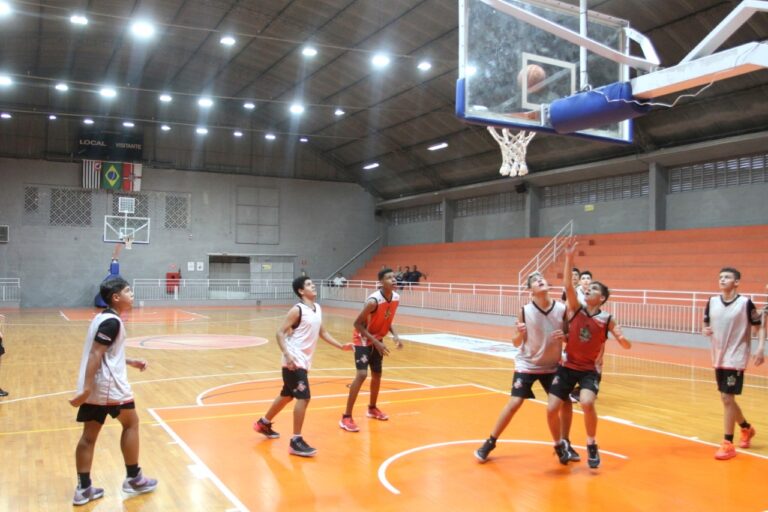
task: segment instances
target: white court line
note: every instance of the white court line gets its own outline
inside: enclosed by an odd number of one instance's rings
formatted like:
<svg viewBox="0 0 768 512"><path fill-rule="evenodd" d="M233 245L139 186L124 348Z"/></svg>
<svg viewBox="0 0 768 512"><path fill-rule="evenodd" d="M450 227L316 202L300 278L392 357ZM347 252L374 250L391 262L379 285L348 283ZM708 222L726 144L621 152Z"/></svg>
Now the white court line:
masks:
<svg viewBox="0 0 768 512"><path fill-rule="evenodd" d="M275 399L256 400L210 404L206 404L202 401L205 395L219 389L242 384L275 381L281 380L281 378L266 378L262 379L235 382L214 387L204 391L199 394L196 399L196 406L207 407L226 405L238 405L242 404L272 402ZM424 384L412 381L396 379L387 379L387 382L399 382L421 386L422 387L403 390L381 390L380 393L407 391L418 389L423 389L434 388L434 386ZM348 392L343 394L325 395L313 395L312 398L331 398L348 396ZM354 379L354 375L325 375L324 378ZM360 394L368 394L370 393L361 391ZM167 407L157 409L167 409ZM177 406L180 407L189 407L187 406Z"/></svg>
<svg viewBox="0 0 768 512"><path fill-rule="evenodd" d="M184 451L197 465L200 468L199 473L203 472L214 484L230 501L235 506L237 511L246 512L249 510L221 480L210 469L202 460L160 417L154 410L150 408L149 412L169 435L173 438Z"/></svg>
<svg viewBox="0 0 768 512"><path fill-rule="evenodd" d="M69 322L70 320L62 310L59 310L60 317L61 315L65 320Z"/></svg>
<svg viewBox="0 0 768 512"><path fill-rule="evenodd" d="M183 313L184 313L201 318L206 319L211 319L208 316L193 312L184 310L178 310Z"/></svg>
<svg viewBox="0 0 768 512"><path fill-rule="evenodd" d="M445 442L419 446L414 448L397 453L386 460L380 466L378 472L378 477L381 484L393 494L399 495L402 493L388 481L386 471L391 464L397 460L407 455L421 451L447 446L463 444L481 444L486 440L482 440L465 440ZM497 443L533 444L540 445L553 446L552 441L518 440L497 440ZM600 450L600 455L605 454L626 460L630 457L618 453ZM578 446L574 445L575 447L585 449L587 447Z"/></svg>
<svg viewBox="0 0 768 512"><path fill-rule="evenodd" d="M611 416L599 416L600 419L620 423L632 427L665 435L714 447L720 447L719 443L704 441L695 436L686 436L650 427L644 426L628 420ZM768 460L768 456L740 449L735 450L740 453ZM497 392L507 395L508 393L488 387L482 385L470 383L469 386L474 386L479 388ZM541 404L546 406L548 402L532 399L527 401ZM582 410L573 409L574 413L584 414Z"/></svg>

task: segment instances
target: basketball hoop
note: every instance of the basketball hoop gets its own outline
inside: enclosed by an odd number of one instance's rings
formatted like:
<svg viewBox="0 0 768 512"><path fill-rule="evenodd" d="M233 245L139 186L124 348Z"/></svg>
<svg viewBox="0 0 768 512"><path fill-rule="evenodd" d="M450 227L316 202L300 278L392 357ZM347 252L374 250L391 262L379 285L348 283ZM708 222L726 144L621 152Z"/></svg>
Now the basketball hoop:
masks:
<svg viewBox="0 0 768 512"><path fill-rule="evenodd" d="M525 161L528 145L537 132L523 130L512 136L508 128L502 128L500 133L492 126L487 126L488 131L498 143L501 149L502 155L502 164L499 171L501 175L510 177L523 176L528 174L528 169Z"/></svg>
<svg viewBox="0 0 768 512"><path fill-rule="evenodd" d="M133 237L129 236L125 236L123 240L125 247L127 250L131 250L132 249Z"/></svg>

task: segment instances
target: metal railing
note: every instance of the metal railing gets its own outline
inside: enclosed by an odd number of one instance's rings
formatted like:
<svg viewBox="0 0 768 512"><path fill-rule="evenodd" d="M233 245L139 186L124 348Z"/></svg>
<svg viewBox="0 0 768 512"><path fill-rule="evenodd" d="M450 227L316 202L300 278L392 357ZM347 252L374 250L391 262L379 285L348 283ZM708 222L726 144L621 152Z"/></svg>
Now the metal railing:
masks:
<svg viewBox="0 0 768 512"><path fill-rule="evenodd" d="M0 303L5 302L19 302L21 293L21 282L20 278L0 278Z"/></svg>
<svg viewBox="0 0 768 512"><path fill-rule="evenodd" d="M372 241L359 251L341 266L334 271L328 276L328 280L332 279L335 275L343 270L355 261L365 253L378 242L383 238L379 236Z"/></svg>
<svg viewBox="0 0 768 512"><path fill-rule="evenodd" d="M622 326L665 331L693 333L701 329L704 308L708 299L718 292L614 289L604 309L613 314ZM425 309L494 315L515 316L529 299L528 291L523 286L499 284L444 283L425 282L420 284L407 284L398 290L402 306ZM295 300L290 280L214 279L182 279L177 281L162 279L134 279L133 286L136 300L145 302L174 300L191 301L214 301L241 300L285 302ZM348 281L344 287L335 287L330 280L316 281L319 300L332 300L360 303L378 288L378 281ZM551 296L558 300L562 293L562 287L552 287ZM750 296L757 306L762 306L762 297Z"/></svg>
<svg viewBox="0 0 768 512"><path fill-rule="evenodd" d="M693 333L701 331L703 312L708 299L718 292L614 289L604 309L614 315L621 326L665 331ZM420 308L495 315L517 315L522 307L530 298L524 286L510 285L448 283L430 283L406 286L399 290L402 305ZM361 302L377 288L377 281L350 281L342 288L322 286L321 299ZM551 297L560 299L563 287L551 287ZM763 302L761 297L747 294L758 306Z"/></svg>
<svg viewBox="0 0 768 512"><path fill-rule="evenodd" d="M561 228L555 236L525 265L521 269L518 274L518 286L522 287L523 283L532 272L537 271L544 272L548 266L554 263L557 259L564 245L563 239L573 235L573 220L571 219L566 225Z"/></svg>
<svg viewBox="0 0 768 512"><path fill-rule="evenodd" d="M163 301L172 300L195 301L220 300L239 300L276 301L289 300L295 297L291 287L291 280L262 280L240 279L181 279L177 280L160 278L161 279L133 279L133 288L136 301Z"/></svg>

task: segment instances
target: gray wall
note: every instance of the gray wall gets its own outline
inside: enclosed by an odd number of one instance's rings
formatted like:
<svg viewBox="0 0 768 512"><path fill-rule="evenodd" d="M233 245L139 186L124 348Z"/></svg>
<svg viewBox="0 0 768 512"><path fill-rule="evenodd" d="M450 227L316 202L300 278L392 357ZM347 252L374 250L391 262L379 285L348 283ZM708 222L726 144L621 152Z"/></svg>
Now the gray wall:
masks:
<svg viewBox="0 0 768 512"><path fill-rule="evenodd" d="M429 243L441 243L443 240L443 232L444 226L442 220L432 221L408 223L388 226L387 237L387 246L403 245Z"/></svg>
<svg viewBox="0 0 768 512"><path fill-rule="evenodd" d="M380 224L374 220L374 198L356 184L325 182L186 171L162 170L145 167L142 192L173 192L190 194L190 224L187 230L165 230L162 219L152 218L151 242L146 245L134 244L132 251L124 251L120 258L121 274L128 279L162 277L172 262L180 266L184 278L207 278L209 253L296 255L297 268L305 268L310 275L324 278L382 233ZM10 224L10 244L0 244L0 277L20 277L22 281L22 307L86 306L91 304L99 282L106 276L114 244L103 242L103 218L110 206L110 195L103 191L93 192L91 227L72 227L24 224L24 189L26 185L55 186L79 188L81 184L81 165L33 160L0 159L0 224ZM238 187L262 187L279 189L280 240L276 245L243 244L235 242L236 195ZM186 272L186 261L205 261L205 271Z"/></svg>
<svg viewBox="0 0 768 512"><path fill-rule="evenodd" d="M545 208L539 209L539 235L544 237L553 236L570 220L574 219L574 232L586 234L636 231L649 230L649 206L647 197L631 199L593 203L593 211L585 211L585 205L581 204L558 207Z"/></svg>
<svg viewBox="0 0 768 512"><path fill-rule="evenodd" d="M764 224L768 223L768 183L755 183L755 184L677 193L668 195L666 199L666 207L667 229L679 229L705 227L747 225Z"/></svg>
<svg viewBox="0 0 768 512"><path fill-rule="evenodd" d="M454 219L453 228L453 238L454 242L466 241L522 238L526 236L526 219L525 210L493 214L462 217Z"/></svg>

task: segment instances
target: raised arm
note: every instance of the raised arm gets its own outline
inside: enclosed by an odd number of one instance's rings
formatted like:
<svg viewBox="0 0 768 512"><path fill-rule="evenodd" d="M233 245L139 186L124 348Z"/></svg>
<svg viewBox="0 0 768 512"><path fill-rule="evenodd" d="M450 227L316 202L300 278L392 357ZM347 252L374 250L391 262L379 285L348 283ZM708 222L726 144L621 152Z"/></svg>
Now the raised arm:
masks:
<svg viewBox="0 0 768 512"><path fill-rule="evenodd" d="M574 311L578 310L580 306L575 288L573 286L571 275L571 270L574 265L573 263L575 255L575 251L578 243L575 237L568 237L565 242L565 260L563 274L563 285L566 295L566 302L569 310Z"/></svg>
<svg viewBox="0 0 768 512"><path fill-rule="evenodd" d="M631 343L623 334L621 327L617 324L612 317L609 324L609 330L618 342L622 348L627 349L631 349Z"/></svg>

